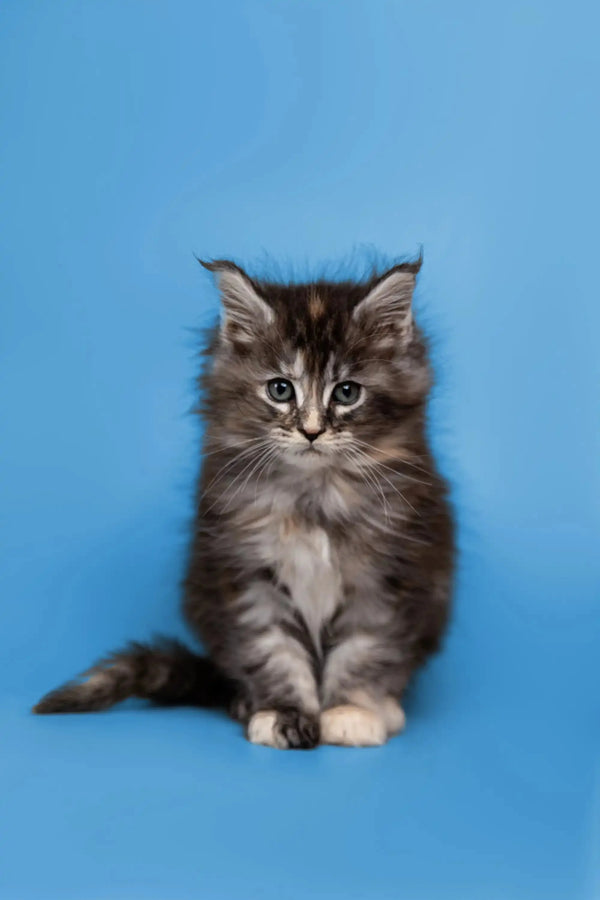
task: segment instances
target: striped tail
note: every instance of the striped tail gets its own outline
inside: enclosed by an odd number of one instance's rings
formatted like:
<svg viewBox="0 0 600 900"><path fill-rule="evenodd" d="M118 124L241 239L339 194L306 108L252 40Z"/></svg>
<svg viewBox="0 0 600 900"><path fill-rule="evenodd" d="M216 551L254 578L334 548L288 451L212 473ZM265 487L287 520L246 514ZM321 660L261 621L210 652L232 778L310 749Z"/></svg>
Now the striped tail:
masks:
<svg viewBox="0 0 600 900"><path fill-rule="evenodd" d="M101 711L131 697L147 699L161 705L187 705L203 707L228 707L235 698L235 685L224 676L208 658L195 654L178 641L162 639L152 644L132 642L126 648L103 659L76 679L46 694L33 708L33 713L44 714Z"/></svg>

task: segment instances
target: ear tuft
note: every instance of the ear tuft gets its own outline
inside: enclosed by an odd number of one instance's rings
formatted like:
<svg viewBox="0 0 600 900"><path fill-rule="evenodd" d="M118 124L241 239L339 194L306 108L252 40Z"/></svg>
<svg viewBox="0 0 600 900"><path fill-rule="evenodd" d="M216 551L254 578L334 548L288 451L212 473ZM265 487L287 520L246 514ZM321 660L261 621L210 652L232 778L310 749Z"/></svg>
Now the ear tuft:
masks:
<svg viewBox="0 0 600 900"><path fill-rule="evenodd" d="M207 260L203 260L198 257L195 257L199 264L208 271L215 273L225 270L236 271L248 278L243 269L232 261L224 259Z"/></svg>
<svg viewBox="0 0 600 900"><path fill-rule="evenodd" d="M221 331L224 337L235 342L249 343L261 335L274 319L273 310L260 295L254 283L241 267L228 260L203 261L199 259L200 264L215 275L223 306L223 313Z"/></svg>
<svg viewBox="0 0 600 900"><path fill-rule="evenodd" d="M378 278L367 294L355 307L353 314L353 320L362 327L382 332L394 337L398 335L407 341L412 332L412 300L416 279L422 260L421 255L416 262L399 264Z"/></svg>

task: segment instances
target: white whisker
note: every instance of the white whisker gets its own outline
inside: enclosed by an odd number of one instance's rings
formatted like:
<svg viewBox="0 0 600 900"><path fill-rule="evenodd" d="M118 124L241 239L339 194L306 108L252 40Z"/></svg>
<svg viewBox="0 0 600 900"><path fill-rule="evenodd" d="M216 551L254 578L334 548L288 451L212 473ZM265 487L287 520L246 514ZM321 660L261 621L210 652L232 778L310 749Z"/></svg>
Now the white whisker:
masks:
<svg viewBox="0 0 600 900"><path fill-rule="evenodd" d="M406 505L418 515L420 514L405 496L387 476L377 471L379 464L361 450L356 447L354 452L361 455L360 456L372 470L372 474L381 478L397 493Z"/></svg>
<svg viewBox="0 0 600 900"><path fill-rule="evenodd" d="M380 486L371 476L368 472L363 469L361 469L356 465L356 461L352 456L350 451L343 453L347 459L354 464L354 469L364 482L366 484L376 491L378 491L382 501L383 509L387 524L389 524L389 508L384 494Z"/></svg>
<svg viewBox="0 0 600 900"><path fill-rule="evenodd" d="M211 505L207 508L206 512L210 511L215 505L238 481L248 470L248 469L254 465L257 460L256 455L253 455L249 462L248 461L233 479L215 499ZM259 453L258 454L260 460L265 450L261 448L257 448L253 447L252 450L253 454Z"/></svg>
<svg viewBox="0 0 600 900"><path fill-rule="evenodd" d="M263 438L257 437L253 437L255 438L250 438L237 442L229 444L224 444L221 448L213 450L207 453L203 451L201 455L203 459L204 458L220 453L226 452L227 450L234 449L238 447L243 446L249 443L263 440Z"/></svg>
<svg viewBox="0 0 600 900"><path fill-rule="evenodd" d="M203 492L203 496L207 495L208 490L222 478L227 470L237 463L262 448L261 446L271 443L261 438L262 439L254 439L257 441L252 446L243 450L238 453L230 460L220 468L216 474L206 486Z"/></svg>
<svg viewBox="0 0 600 900"><path fill-rule="evenodd" d="M427 474L428 470L411 462L403 458L398 460L400 464L408 466ZM380 453L381 449L376 446L353 437L354 443L363 446ZM421 459L421 456L413 456L414 459ZM379 463L377 465L383 465L385 464Z"/></svg>
<svg viewBox="0 0 600 900"><path fill-rule="evenodd" d="M269 455L272 448L269 447L261 451L258 460L251 461L250 466L246 466L240 475L244 472L251 466L250 471L242 484L240 484L234 493L229 499L224 507L223 512L226 512L235 498L245 489L254 473L262 464ZM237 477L229 487L231 489L237 480Z"/></svg>
<svg viewBox="0 0 600 900"><path fill-rule="evenodd" d="M255 504L258 500L258 492L259 482L266 470L270 469L272 464L278 455L279 449L278 447L274 447L269 451L268 451L263 465L258 473L255 488Z"/></svg>

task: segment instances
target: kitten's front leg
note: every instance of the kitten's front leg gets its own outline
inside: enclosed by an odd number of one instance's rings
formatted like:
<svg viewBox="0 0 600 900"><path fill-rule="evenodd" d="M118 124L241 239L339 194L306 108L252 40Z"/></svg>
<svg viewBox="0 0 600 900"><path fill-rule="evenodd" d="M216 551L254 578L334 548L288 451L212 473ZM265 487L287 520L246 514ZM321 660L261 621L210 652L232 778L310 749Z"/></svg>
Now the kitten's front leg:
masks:
<svg viewBox="0 0 600 900"><path fill-rule="evenodd" d="M404 713L398 701L390 691L390 685L394 686L394 693L400 694L406 680L401 668L392 658L393 654L381 642L381 638L359 632L348 637L331 650L325 664L322 689L323 699L323 711L320 718L322 743L349 746L377 746L385 743L388 737L402 730L405 723ZM395 672L390 679L390 671Z"/></svg>
<svg viewBox="0 0 600 900"><path fill-rule="evenodd" d="M311 749L319 743L320 735L319 713L320 709L317 687L310 653L281 625L270 627L252 637L246 646L249 663L246 667L246 680L252 699L252 710L247 725L247 737L251 742L279 748Z"/></svg>

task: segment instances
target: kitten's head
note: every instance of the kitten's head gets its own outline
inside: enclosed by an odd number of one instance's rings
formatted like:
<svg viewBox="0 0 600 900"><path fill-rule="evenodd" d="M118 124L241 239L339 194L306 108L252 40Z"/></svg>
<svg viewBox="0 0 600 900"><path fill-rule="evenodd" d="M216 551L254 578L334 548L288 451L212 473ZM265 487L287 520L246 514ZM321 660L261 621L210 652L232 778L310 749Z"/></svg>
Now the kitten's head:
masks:
<svg viewBox="0 0 600 900"><path fill-rule="evenodd" d="M402 431L416 417L420 420L430 381L424 338L413 320L412 297L420 261L403 263L361 282L317 282L291 285L255 280L234 263L223 260L201 263L216 276L222 302L221 320L210 349L212 360L206 374L206 410L211 436L224 444L270 451L269 456L308 471L330 466L345 467L375 453L392 458L398 449Z"/></svg>

